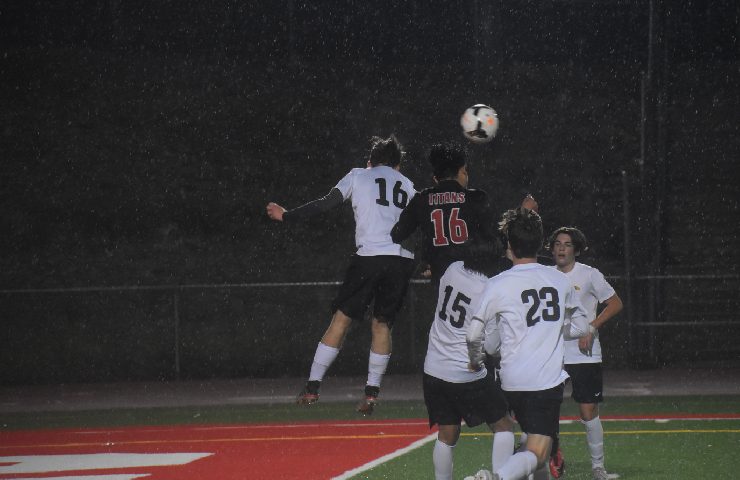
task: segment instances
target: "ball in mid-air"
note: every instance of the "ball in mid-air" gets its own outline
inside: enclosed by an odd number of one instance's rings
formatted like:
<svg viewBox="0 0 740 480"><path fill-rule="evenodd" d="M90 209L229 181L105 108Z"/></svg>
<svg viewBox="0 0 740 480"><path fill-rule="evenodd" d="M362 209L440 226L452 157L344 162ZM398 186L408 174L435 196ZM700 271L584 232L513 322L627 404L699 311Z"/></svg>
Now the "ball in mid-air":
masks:
<svg viewBox="0 0 740 480"><path fill-rule="evenodd" d="M466 138L475 143L485 143L491 141L495 136L499 126L499 122L497 114L491 107L483 104L477 104L466 109L460 120L461 127Z"/></svg>

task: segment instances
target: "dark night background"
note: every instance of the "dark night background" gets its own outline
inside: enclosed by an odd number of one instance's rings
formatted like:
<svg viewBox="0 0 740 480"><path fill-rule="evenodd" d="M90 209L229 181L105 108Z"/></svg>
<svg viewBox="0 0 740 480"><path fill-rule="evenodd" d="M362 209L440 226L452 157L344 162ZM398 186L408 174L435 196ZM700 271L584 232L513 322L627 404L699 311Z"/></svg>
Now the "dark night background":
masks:
<svg viewBox="0 0 740 480"><path fill-rule="evenodd" d="M5 2L0 8L0 249L0 372L0 384L226 376L305 375L317 341L326 326L335 286L241 287L239 283L339 281L353 249L353 219L347 206L292 227L269 222L263 211L268 200L292 207L327 193L350 168L364 165L369 137L396 133L409 153L405 171L420 189L432 181L425 157L432 142L463 139L457 122L466 106L485 102L497 109L502 127L493 143L471 146L471 186L487 190L501 210L516 205L527 191L538 199L547 231L566 224L583 228L593 248L586 260L611 277L627 307L604 334L607 367L649 368L685 363L713 365L740 357L738 318L740 201L740 4L734 1L552 1L310 2L164 1L71 1ZM390 371L411 372L420 370L434 295L427 284L414 284L395 336L397 344ZM357 327L331 373L363 373L367 361L367 327Z"/></svg>

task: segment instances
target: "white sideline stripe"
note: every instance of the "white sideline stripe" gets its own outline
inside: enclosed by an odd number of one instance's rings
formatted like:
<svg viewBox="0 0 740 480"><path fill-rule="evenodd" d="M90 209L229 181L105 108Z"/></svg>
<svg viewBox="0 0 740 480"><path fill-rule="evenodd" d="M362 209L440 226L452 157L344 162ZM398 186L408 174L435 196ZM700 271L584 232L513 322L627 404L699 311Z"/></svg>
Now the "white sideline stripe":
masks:
<svg viewBox="0 0 740 480"><path fill-rule="evenodd" d="M358 474L371 469L381 464L405 454L430 442L437 438L437 433L434 433L414 442L408 446L391 453L378 458L361 466L343 473L343 474L332 478L331 480L346 480Z"/></svg>
<svg viewBox="0 0 740 480"><path fill-rule="evenodd" d="M1 456L0 462L9 465L0 466L0 475L74 471L122 468L136 468L181 465L187 464L214 454L210 453L179 453L157 454L115 453L100 453L96 454L41 455Z"/></svg>

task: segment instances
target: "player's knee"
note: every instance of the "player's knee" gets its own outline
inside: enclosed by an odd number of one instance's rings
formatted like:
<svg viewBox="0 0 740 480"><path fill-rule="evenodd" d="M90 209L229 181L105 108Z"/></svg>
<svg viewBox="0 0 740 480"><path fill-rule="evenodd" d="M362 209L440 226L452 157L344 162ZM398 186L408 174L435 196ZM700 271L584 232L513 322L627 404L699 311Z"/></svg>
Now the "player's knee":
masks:
<svg viewBox="0 0 740 480"><path fill-rule="evenodd" d="M580 404L580 416L583 421L588 421L592 420L598 416L599 414L598 404Z"/></svg>

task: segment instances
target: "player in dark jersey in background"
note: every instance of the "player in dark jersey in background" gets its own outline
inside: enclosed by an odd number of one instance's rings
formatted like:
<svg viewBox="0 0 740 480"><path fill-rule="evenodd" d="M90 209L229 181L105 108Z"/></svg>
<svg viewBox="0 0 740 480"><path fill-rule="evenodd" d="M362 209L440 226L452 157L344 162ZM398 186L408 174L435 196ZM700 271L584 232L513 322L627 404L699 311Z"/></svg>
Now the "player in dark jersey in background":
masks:
<svg viewBox="0 0 740 480"><path fill-rule="evenodd" d="M462 145L455 143L443 143L432 146L428 159L432 167L435 186L424 189L411 200L391 232L391 237L394 242L399 243L405 240L420 227L422 239L421 261L429 265L429 272L435 285L450 264L463 258L464 244L470 238L478 236L497 245L496 255L503 257L505 249L497 229L496 220L499 216L498 210L491 205L489 197L485 191L468 188L467 153ZM529 195L522 201L522 206L537 211L537 202ZM506 264L504 259L501 269Z"/></svg>

